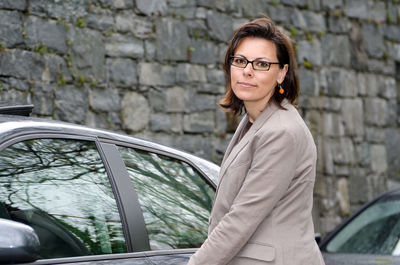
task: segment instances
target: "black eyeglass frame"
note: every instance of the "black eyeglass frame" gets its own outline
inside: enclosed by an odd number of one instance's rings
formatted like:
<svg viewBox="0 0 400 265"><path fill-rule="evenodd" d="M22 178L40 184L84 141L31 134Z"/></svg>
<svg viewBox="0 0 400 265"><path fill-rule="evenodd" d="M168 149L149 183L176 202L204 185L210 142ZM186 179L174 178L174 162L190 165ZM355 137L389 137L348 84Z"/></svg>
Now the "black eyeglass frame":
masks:
<svg viewBox="0 0 400 265"><path fill-rule="evenodd" d="M244 57L240 56L230 56L230 65L232 65L239 68L243 68L242 69L246 68L249 63L251 63L253 70L258 71L269 71L272 64L277 64L281 65L281 63L279 62L272 62L262 60L264 61L262 62L268 63L268 69L264 70L259 69L255 69L254 65L253 63L260 60L260 58L256 59L251 61ZM233 62L235 58L239 58L244 60L246 61L246 65L244 66L240 66L233 64Z"/></svg>

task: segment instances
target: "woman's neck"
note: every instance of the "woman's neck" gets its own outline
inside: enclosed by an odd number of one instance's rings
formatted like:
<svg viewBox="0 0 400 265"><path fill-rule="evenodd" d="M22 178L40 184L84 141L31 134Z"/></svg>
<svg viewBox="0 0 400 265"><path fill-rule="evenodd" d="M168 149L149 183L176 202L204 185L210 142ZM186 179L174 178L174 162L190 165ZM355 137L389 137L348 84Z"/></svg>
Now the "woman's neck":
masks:
<svg viewBox="0 0 400 265"><path fill-rule="evenodd" d="M244 101L245 108L247 113L249 117L249 121L253 123L261 113L266 107L270 99L270 97L269 96L267 100L259 101Z"/></svg>

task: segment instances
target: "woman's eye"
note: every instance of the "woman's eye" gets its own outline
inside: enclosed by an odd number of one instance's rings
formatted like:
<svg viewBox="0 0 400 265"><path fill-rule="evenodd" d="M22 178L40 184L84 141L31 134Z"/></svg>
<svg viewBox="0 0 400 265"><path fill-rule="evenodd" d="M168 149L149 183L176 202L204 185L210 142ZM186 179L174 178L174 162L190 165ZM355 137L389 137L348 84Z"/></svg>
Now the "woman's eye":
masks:
<svg viewBox="0 0 400 265"><path fill-rule="evenodd" d="M269 65L269 63L265 61L257 61L256 64L257 66L263 68L267 68Z"/></svg>
<svg viewBox="0 0 400 265"><path fill-rule="evenodd" d="M240 64L245 64L246 63L244 59L240 58L235 58L235 63Z"/></svg>

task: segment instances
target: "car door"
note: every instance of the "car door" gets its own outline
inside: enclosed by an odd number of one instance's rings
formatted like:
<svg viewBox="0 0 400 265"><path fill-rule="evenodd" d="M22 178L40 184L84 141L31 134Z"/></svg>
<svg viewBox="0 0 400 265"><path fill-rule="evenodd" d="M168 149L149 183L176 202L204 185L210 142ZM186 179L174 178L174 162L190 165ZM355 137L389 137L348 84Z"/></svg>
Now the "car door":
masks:
<svg viewBox="0 0 400 265"><path fill-rule="evenodd" d="M39 134L10 139L6 142L0 143L0 218L14 220L31 226L38 235L41 245L39 252L41 258L34 264L78 264L82 262L86 264L97 264L113 262L120 264L150 264L143 252L131 253L134 249L131 236L135 229L129 229L124 211L121 207L121 199L115 188L114 180L109 178L109 166L104 161L104 154L98 143L94 137L53 134Z"/></svg>
<svg viewBox="0 0 400 265"><path fill-rule="evenodd" d="M115 152L117 151L125 166L127 173L119 173L129 175L130 185L119 193L135 193L140 203L140 209L142 213L148 238L149 250L145 252L152 264L169 264L173 265L186 264L191 255L203 243L207 236L208 221L216 188L192 161L176 154L122 143L101 143L107 157L117 157Z"/></svg>

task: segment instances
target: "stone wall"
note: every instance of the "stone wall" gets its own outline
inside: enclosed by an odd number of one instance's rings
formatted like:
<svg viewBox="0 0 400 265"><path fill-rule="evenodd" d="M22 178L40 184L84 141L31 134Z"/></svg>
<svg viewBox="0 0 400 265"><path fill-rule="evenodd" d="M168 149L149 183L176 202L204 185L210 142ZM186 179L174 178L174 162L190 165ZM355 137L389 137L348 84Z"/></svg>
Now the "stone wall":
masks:
<svg viewBox="0 0 400 265"><path fill-rule="evenodd" d="M302 92L299 102L300 111L313 133L318 149L318 175L315 192L315 219L318 232L326 233L363 203L389 188L395 187L400 180L399 80L400 76L400 5L398 0L140 0L46 0L1 0L0 5L0 101L35 104L34 116L67 121L120 131L189 151L219 163L237 121L221 111L217 103L224 91L224 79L221 62L234 28L243 23L264 14L270 15L295 42Z"/></svg>

